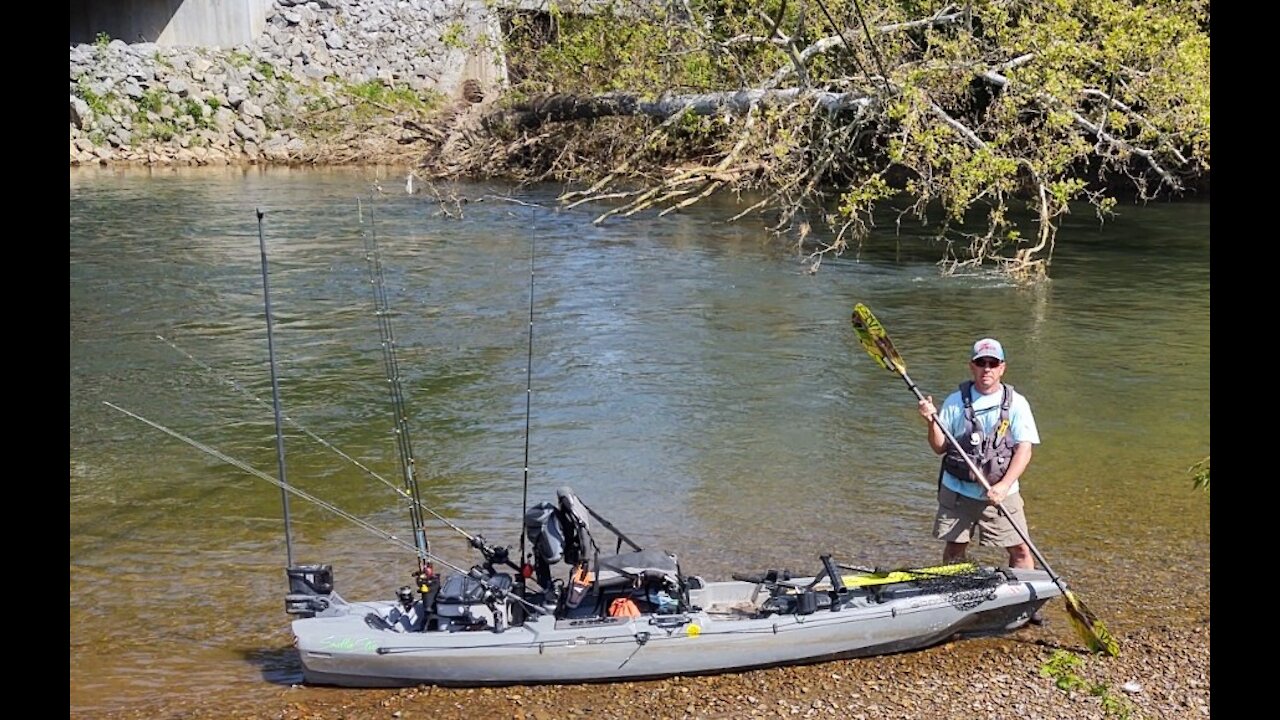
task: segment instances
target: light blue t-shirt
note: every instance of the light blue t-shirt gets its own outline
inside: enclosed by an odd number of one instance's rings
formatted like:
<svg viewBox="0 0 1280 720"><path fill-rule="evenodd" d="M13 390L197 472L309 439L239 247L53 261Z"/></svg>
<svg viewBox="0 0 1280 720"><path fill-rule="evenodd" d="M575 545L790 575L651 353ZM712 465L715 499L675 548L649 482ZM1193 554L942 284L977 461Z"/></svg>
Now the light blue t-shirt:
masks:
<svg viewBox="0 0 1280 720"><path fill-rule="evenodd" d="M1034 418L1028 401L1014 389L1010 410L1010 432L1015 443L1026 442L1039 445L1040 440ZM1003 389L989 395L982 395L975 386L971 391L971 395L975 416L985 436L993 432L1000 414L1000 406L1003 396ZM947 397L938 412L939 420L963 445L965 431L964 408L959 389ZM944 470L941 484L956 493L977 499L985 499L985 490L980 483L962 481ZM1007 495L1019 492L1020 483L1015 480Z"/></svg>

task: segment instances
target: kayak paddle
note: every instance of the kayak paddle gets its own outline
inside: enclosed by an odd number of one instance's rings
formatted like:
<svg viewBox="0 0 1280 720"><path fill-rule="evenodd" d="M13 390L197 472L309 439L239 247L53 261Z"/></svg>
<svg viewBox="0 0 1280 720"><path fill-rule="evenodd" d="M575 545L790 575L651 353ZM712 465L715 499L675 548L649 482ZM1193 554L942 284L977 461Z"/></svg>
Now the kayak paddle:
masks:
<svg viewBox="0 0 1280 720"><path fill-rule="evenodd" d="M1118 643L1099 619L1065 585L1058 575L1054 572L1024 531L1011 521L1012 525L1035 558L1062 592L1066 602L1069 617L1078 635L1092 651L1117 656L1119 651ZM905 363L882 326L866 305L858 303L852 313L852 324L861 344L878 364L900 376L919 401L926 398L907 374ZM941 430L949 443L961 454L972 476L988 491L992 488L985 476L935 414L929 418ZM1009 514L1002 502L995 505L1007 519Z"/></svg>

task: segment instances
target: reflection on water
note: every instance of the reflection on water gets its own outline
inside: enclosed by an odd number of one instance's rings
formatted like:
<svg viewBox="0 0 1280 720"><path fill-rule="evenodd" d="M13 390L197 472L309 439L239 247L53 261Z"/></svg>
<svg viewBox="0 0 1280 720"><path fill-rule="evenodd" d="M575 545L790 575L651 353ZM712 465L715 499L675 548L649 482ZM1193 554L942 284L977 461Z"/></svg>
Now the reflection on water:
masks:
<svg viewBox="0 0 1280 720"><path fill-rule="evenodd" d="M1025 291L992 276L941 279L933 266L936 249L916 237L886 237L854 256L828 260L814 276L751 223L725 225L726 207L709 204L681 215L592 226L592 211L555 211L554 189L516 190L502 186L458 185L463 218L449 218L425 195L368 197L375 170L121 173L88 170L70 173L70 408L71 704L73 713L136 705L157 693L254 693L299 679L283 611L284 551L278 489L102 405L109 400L275 475L274 418L259 401L271 400L255 209L265 209L281 392L287 413L307 429L397 484L401 481L361 232L374 232L379 240L424 500L451 521L498 542L517 543L524 482L526 382L531 385L529 501L545 501L566 484L636 541L677 551L686 570L712 576L767 567L810 568L828 550L850 563L881 566L935 561L940 549L929 537L936 469L906 386L868 359L847 325L852 304L866 301L887 326L919 386L940 398L964 378L965 349L979 335L999 336L1009 352L1008 380L1031 398L1044 440L1024 481L1032 532L1045 555L1113 626L1207 612L1208 597L1190 594L1177 573L1208 566L1209 500L1192 489L1186 468L1209 452L1209 204L1127 207L1101 230L1080 215L1061 231L1050 284ZM334 563L339 590L349 597L387 596L407 580L412 558L373 534L296 499L292 504L296 560ZM404 533L408 517L396 494L300 431L286 428L290 481L389 532ZM474 561L460 536L433 524L433 550L465 568ZM533 369L528 377L530 254L535 260Z"/></svg>

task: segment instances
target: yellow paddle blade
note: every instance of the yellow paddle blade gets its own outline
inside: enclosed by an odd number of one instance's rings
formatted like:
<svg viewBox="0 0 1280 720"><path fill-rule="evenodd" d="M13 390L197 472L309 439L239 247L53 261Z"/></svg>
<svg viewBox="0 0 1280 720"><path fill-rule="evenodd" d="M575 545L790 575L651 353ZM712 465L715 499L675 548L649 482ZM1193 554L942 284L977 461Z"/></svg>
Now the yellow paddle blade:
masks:
<svg viewBox="0 0 1280 720"><path fill-rule="evenodd" d="M889 338L884 328L865 304L857 303L852 311L851 322L860 343L872 358L881 366L900 375L921 401L925 398L907 376L905 363ZM1064 594L1070 619L1077 632L1091 651L1116 656L1119 652L1119 644L1097 617L1056 578L1044 560L1033 547L1032 551L1037 559ZM900 582L912 577L895 574L887 575L876 573L869 577L843 577L846 587L887 582ZM1029 542L1024 535L1024 542Z"/></svg>
<svg viewBox="0 0 1280 720"><path fill-rule="evenodd" d="M884 571L853 575L843 575L842 580L845 586L851 588L906 582L914 580L932 579L942 576L951 576L964 574L975 570L976 565L972 563L958 563L946 565L920 568ZM824 581L815 586L815 589L831 589L830 581Z"/></svg>
<svg viewBox="0 0 1280 720"><path fill-rule="evenodd" d="M1066 601L1069 618L1077 634L1092 652L1103 653L1113 657L1119 655L1119 644L1110 633L1102 622L1070 591L1064 591L1064 597Z"/></svg>
<svg viewBox="0 0 1280 720"><path fill-rule="evenodd" d="M882 326L865 304L859 303L853 309L851 319L854 330L861 344L872 358L885 369L901 373L905 373L905 363Z"/></svg>

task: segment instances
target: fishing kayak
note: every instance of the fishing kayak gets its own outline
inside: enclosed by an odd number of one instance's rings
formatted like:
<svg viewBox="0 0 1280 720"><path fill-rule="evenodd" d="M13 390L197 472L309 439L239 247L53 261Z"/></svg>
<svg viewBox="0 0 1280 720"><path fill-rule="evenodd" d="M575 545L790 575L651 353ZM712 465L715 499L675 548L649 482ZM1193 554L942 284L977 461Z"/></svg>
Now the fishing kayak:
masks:
<svg viewBox="0 0 1280 720"><path fill-rule="evenodd" d="M1039 607L1062 592L1045 571L963 564L886 571L850 568L823 554L820 573L803 578L773 571L709 582L696 575L683 575L676 556L660 551L639 549L615 555L582 557L567 564L570 578L550 580L547 590L534 590L517 575L477 566L468 573L439 578L426 593L401 592L396 599L349 603L334 590L330 565L291 568L290 612L298 616L291 624L306 683L354 687L381 687L426 684L463 686L598 682L716 673L909 651L961 637L1003 633L1022 627ZM554 546L550 557L575 560L574 553ZM566 527L574 525L572 511L555 513ZM534 531L535 549L546 546Z"/></svg>

